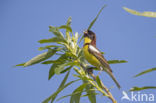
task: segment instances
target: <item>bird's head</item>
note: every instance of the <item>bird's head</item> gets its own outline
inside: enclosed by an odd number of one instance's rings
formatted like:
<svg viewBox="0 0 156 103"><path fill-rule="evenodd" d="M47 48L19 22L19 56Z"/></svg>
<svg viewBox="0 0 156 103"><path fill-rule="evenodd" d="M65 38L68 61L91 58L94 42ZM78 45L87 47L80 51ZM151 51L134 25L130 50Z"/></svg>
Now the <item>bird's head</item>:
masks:
<svg viewBox="0 0 156 103"><path fill-rule="evenodd" d="M96 37L95 33L90 30L86 30L85 32L84 30L84 43L90 43L94 45L96 45Z"/></svg>

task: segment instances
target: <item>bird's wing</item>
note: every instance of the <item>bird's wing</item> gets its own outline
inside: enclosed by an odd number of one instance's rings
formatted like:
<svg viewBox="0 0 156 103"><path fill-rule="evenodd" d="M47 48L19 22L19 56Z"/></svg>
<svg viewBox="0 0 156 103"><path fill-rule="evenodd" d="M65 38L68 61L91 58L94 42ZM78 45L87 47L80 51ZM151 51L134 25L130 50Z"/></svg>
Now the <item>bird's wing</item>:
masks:
<svg viewBox="0 0 156 103"><path fill-rule="evenodd" d="M89 53L90 53L96 57L105 68L107 68L107 71L108 69L111 73L112 71L107 61L101 53L97 48L91 45L89 45L88 48Z"/></svg>
<svg viewBox="0 0 156 103"><path fill-rule="evenodd" d="M102 65L103 69L107 72L116 84L119 89L120 87L120 85L119 84L112 73L112 71L108 63L104 57L99 50L95 47L91 45L89 45L88 48L89 53L90 53L95 56ZM105 68L106 68L106 69L105 70Z"/></svg>

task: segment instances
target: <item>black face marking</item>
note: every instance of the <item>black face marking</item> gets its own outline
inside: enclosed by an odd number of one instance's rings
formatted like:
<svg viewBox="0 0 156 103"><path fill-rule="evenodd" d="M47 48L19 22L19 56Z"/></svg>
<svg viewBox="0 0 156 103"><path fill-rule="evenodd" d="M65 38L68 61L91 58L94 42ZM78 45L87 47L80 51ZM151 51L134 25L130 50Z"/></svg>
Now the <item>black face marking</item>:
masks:
<svg viewBox="0 0 156 103"><path fill-rule="evenodd" d="M95 33L90 30L88 30L84 32L84 37L87 37L91 39L91 40L95 40L96 39L95 34Z"/></svg>
<svg viewBox="0 0 156 103"><path fill-rule="evenodd" d="M88 37L92 40L96 39L95 38L95 33L90 30L88 30Z"/></svg>

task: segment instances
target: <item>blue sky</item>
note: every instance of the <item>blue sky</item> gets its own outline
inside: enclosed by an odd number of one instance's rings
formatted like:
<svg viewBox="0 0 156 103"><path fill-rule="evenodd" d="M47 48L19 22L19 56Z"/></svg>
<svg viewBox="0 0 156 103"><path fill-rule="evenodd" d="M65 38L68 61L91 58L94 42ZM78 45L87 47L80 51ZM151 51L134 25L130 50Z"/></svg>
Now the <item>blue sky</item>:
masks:
<svg viewBox="0 0 156 103"><path fill-rule="evenodd" d="M57 88L64 76L64 75L59 76L57 75L48 82L48 73L50 66L44 65L36 65L25 68L18 67L16 68L12 67L16 64L24 62L43 52L37 50L38 47L43 46L36 41L45 38L51 37L53 35L48 32L48 25L59 26L66 23L65 22L70 15L72 18L72 27L74 32L82 33L82 31L86 29L97 13L104 4L108 5L103 11L95 24L92 29L97 35L97 46L100 50L106 52L105 56L107 60L116 59L123 59L128 61L128 63L122 64L111 65L115 76L123 88L119 91L116 87L111 90L112 93L119 103L126 102L128 101L120 101L122 96L121 91L124 90L126 91L130 88L134 86L144 86L148 85L150 86L156 84L155 76L154 72L137 78L133 78L134 75L146 69L156 67L156 55L155 57L156 50L155 46L156 42L156 19L137 16L132 15L126 12L122 8L123 6L140 11L156 11L155 0L95 0L26 0L0 0L0 45L1 49L0 54L1 58L0 81L0 103L39 103L52 94ZM104 83L109 87L113 86L114 84L110 77L106 73L102 73L101 77ZM82 83L80 82L75 84L68 88L59 95L57 96L61 96L72 93L72 90L77 87ZM105 101L111 102L106 98L98 95L97 99L97 103L102 103ZM69 103L69 98L66 98L55 103ZM156 95L156 90L149 90L147 91L143 91L140 93L152 93ZM86 97L81 100L81 103L89 103ZM74 79L71 73L69 81Z"/></svg>

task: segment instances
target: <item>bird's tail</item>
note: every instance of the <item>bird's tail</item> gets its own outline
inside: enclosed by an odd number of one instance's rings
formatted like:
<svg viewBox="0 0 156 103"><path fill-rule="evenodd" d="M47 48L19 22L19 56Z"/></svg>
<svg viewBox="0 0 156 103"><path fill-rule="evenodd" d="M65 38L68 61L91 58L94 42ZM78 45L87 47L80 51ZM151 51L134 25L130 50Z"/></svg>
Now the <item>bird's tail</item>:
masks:
<svg viewBox="0 0 156 103"><path fill-rule="evenodd" d="M113 80L119 89L121 88L120 85L115 78L111 71L106 71Z"/></svg>

